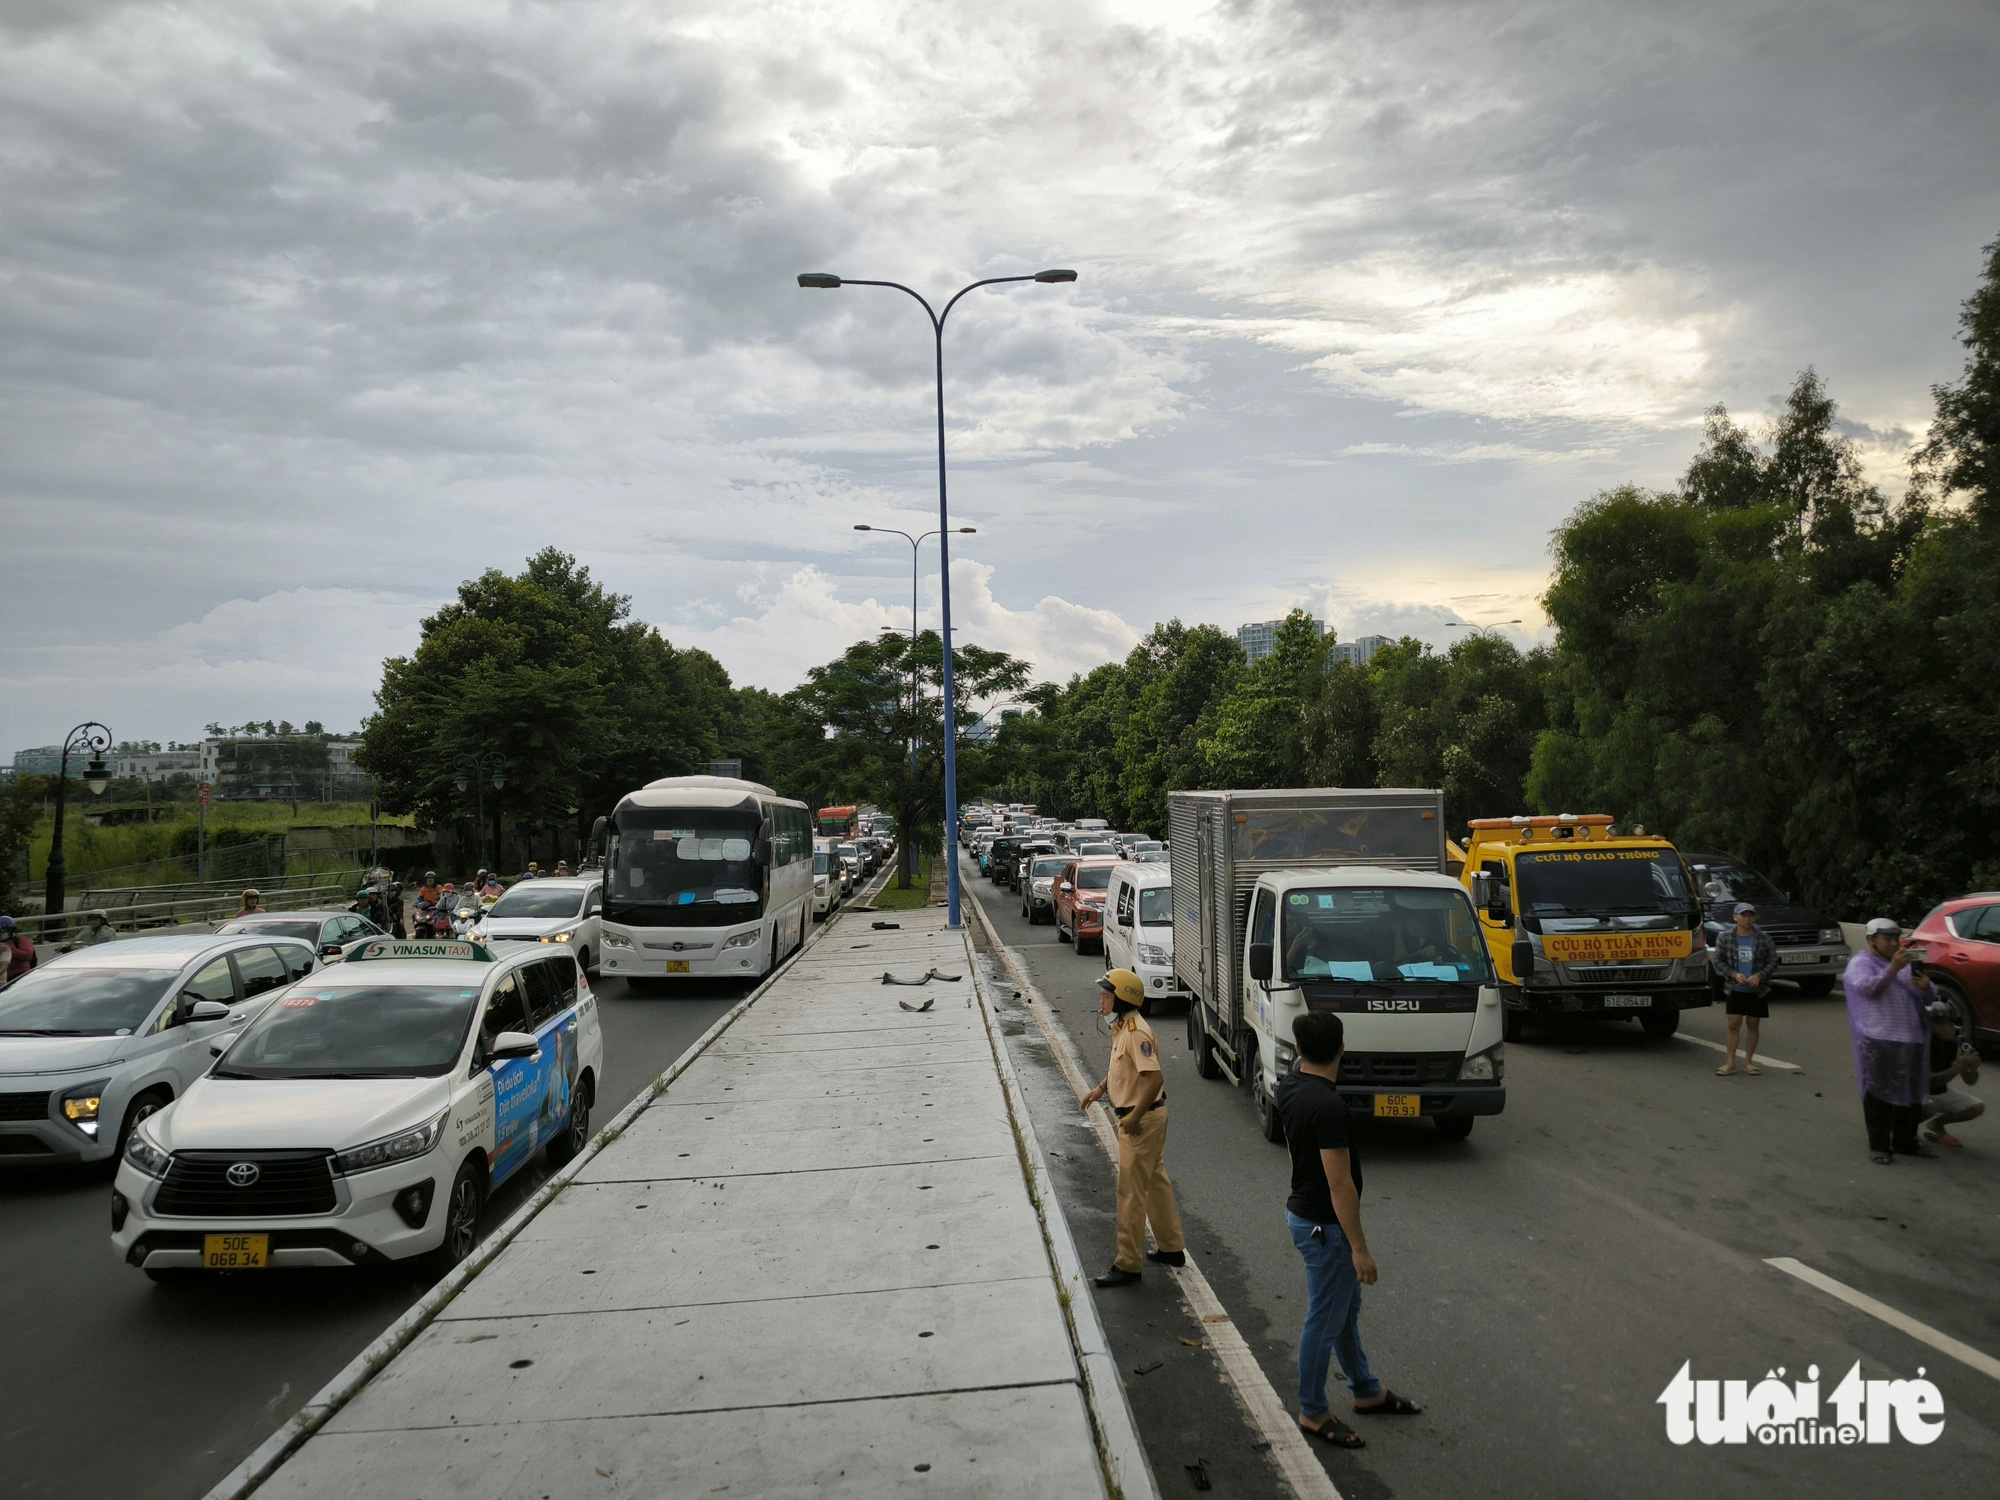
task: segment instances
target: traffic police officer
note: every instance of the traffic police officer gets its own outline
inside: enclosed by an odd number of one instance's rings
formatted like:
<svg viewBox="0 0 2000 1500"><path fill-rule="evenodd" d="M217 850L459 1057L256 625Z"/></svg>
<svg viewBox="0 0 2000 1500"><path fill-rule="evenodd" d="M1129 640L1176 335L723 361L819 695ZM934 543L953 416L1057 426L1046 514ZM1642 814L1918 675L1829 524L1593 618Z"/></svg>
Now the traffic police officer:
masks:
<svg viewBox="0 0 2000 1500"><path fill-rule="evenodd" d="M1094 1279L1095 1286L1109 1288L1140 1281L1142 1256L1162 1265L1185 1265L1184 1238L1172 1188L1162 1162L1168 1117L1157 1040L1140 1010L1144 997L1142 981L1131 970L1110 970L1100 982L1100 1013L1112 1017L1112 1051L1106 1080L1082 1098L1085 1112L1107 1092L1118 1120L1117 1253L1110 1271ZM1158 1249L1144 1253L1145 1230L1150 1219Z"/></svg>

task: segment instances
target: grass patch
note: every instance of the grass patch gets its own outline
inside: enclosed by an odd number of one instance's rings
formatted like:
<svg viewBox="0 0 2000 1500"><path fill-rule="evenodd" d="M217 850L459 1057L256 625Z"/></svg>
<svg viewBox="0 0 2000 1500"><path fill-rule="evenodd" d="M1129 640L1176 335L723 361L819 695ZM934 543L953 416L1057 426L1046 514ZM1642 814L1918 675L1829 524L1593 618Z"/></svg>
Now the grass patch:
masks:
<svg viewBox="0 0 2000 1500"><path fill-rule="evenodd" d="M899 889L893 876L889 883L874 900L873 905L876 910L912 910L927 906L932 860L929 855L919 855L917 873L909 889Z"/></svg>

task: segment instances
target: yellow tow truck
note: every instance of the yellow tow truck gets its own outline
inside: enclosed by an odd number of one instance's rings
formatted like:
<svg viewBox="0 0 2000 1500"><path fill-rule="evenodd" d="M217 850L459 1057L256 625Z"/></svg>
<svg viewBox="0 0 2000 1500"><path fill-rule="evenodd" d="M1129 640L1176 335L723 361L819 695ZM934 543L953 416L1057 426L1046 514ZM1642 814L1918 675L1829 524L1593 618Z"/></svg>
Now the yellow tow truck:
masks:
<svg viewBox="0 0 2000 1500"><path fill-rule="evenodd" d="M1469 824L1467 842L1448 851L1480 917L1480 927L1501 982L1505 1039L1516 1042L1534 1017L1573 1014L1634 1018L1649 1037L1664 1040L1676 1033L1680 1011L1712 1004L1698 887L1673 844L1636 826L1622 830L1605 814L1478 818Z"/></svg>

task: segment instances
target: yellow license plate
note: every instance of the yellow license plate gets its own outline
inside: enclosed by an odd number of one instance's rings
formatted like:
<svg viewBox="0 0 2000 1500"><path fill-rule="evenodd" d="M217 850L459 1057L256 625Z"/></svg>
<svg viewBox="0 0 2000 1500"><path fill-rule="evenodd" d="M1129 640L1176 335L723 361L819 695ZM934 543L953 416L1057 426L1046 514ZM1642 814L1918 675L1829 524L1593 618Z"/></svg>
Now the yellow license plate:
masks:
<svg viewBox="0 0 2000 1500"><path fill-rule="evenodd" d="M269 1236L265 1234L209 1234L204 1236L203 1263L205 1268L218 1270L237 1269L260 1269L268 1267Z"/></svg>
<svg viewBox="0 0 2000 1500"><path fill-rule="evenodd" d="M1405 1094L1376 1094L1373 1100L1373 1113L1375 1117L1392 1118L1420 1118L1420 1096Z"/></svg>
<svg viewBox="0 0 2000 1500"><path fill-rule="evenodd" d="M690 963L686 960L668 960L665 969L668 974L686 974L690 972Z"/></svg>

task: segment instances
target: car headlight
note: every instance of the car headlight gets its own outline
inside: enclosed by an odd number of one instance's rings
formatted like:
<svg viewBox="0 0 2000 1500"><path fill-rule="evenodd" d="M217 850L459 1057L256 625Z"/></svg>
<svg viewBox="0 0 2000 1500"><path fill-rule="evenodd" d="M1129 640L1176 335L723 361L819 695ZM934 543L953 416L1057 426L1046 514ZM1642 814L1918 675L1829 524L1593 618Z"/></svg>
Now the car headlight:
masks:
<svg viewBox="0 0 2000 1500"><path fill-rule="evenodd" d="M1164 947L1140 941L1137 945L1137 954L1140 962L1154 964L1167 964L1171 957L1169 950Z"/></svg>
<svg viewBox="0 0 2000 1500"><path fill-rule="evenodd" d="M449 1107L421 1126L333 1155L332 1172L344 1175L372 1169L422 1156L434 1148L443 1135L443 1129L450 1112Z"/></svg>
<svg viewBox="0 0 2000 1500"><path fill-rule="evenodd" d="M61 1115L88 1137L96 1138L102 1091L108 1080L99 1080L86 1084L75 1086L65 1091L60 1098Z"/></svg>
<svg viewBox="0 0 2000 1500"><path fill-rule="evenodd" d="M1842 929L1837 926L1830 926L1821 929L1819 933L1819 941L1823 943L1843 943L1845 939Z"/></svg>
<svg viewBox="0 0 2000 1500"><path fill-rule="evenodd" d="M1500 1082L1504 1075L1504 1043L1496 1043L1490 1048L1480 1053L1469 1056L1463 1060L1459 1073L1459 1082Z"/></svg>
<svg viewBox="0 0 2000 1500"><path fill-rule="evenodd" d="M747 931L736 934L727 939L722 946L724 950L750 946L758 942L762 935L761 930L757 929Z"/></svg>
<svg viewBox="0 0 2000 1500"><path fill-rule="evenodd" d="M606 929L600 931L600 941L606 947L629 948L633 946L630 938L624 935L611 930Z"/></svg>
<svg viewBox="0 0 2000 1500"><path fill-rule="evenodd" d="M572 941L575 935L574 930L567 930L560 932L543 936L540 941L544 943L568 943Z"/></svg>
<svg viewBox="0 0 2000 1500"><path fill-rule="evenodd" d="M170 1155L148 1136L144 1123L132 1130L128 1138L125 1153L126 1160L145 1175L156 1178L164 1178L170 1165Z"/></svg>

